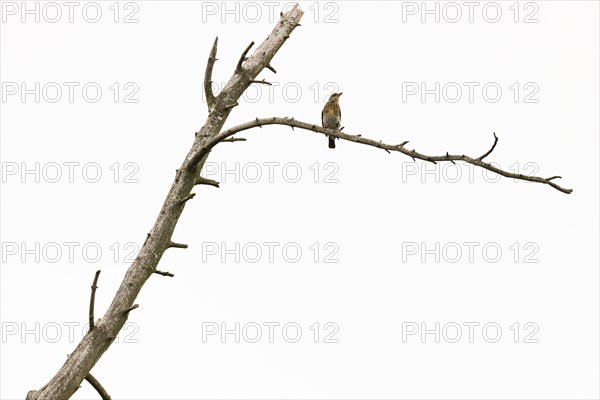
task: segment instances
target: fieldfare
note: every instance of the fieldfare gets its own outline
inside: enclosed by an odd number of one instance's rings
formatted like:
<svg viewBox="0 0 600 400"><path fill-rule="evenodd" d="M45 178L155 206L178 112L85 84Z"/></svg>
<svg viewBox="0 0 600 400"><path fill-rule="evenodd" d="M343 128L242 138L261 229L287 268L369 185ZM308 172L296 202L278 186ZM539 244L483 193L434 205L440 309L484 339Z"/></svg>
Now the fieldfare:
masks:
<svg viewBox="0 0 600 400"><path fill-rule="evenodd" d="M339 130L341 125L341 110L339 104L339 98L343 93L333 93L325 105L322 111L322 127L332 129ZM334 137L328 137L329 143L329 148L334 149L335 147Z"/></svg>

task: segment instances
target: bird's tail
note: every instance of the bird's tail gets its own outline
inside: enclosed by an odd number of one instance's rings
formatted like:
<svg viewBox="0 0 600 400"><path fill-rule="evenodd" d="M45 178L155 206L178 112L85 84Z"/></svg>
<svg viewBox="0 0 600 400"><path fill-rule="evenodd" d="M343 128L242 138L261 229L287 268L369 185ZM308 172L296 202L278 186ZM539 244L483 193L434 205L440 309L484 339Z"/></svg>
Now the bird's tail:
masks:
<svg viewBox="0 0 600 400"><path fill-rule="evenodd" d="M329 137L329 148L331 149L335 149L335 139L333 137Z"/></svg>

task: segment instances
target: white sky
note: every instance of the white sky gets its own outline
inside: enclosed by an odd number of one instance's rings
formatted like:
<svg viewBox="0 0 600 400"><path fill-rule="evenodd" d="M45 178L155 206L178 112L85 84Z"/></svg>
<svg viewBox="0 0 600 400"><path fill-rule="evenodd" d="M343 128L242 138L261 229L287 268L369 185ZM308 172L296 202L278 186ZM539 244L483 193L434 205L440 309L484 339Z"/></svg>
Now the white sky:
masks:
<svg viewBox="0 0 600 400"><path fill-rule="evenodd" d="M333 152L322 135L276 126L246 132L247 143L222 144L211 154L205 176L222 182L221 188L196 187L173 236L190 248L168 250L158 268L175 274L175 278L152 277L144 287L122 335L91 371L115 399L279 398L597 398L599 394L598 154L599 62L598 3L593 1L481 2L427 2L428 15L422 2L356 2L301 2L305 16L272 63L278 74L266 70L258 76L275 84L250 88L225 125L229 127L258 117L287 116L317 124L327 95L340 90L344 131L395 144L409 139L409 147L431 155L455 153L479 156L491 146L494 131L501 140L488 159L509 170L564 178L556 182L575 191L569 196L544 185L512 181L465 165L428 165L403 156L339 140ZM1 399L23 398L28 390L41 388L58 369L86 330L90 286L96 269L102 269L96 299L96 318L105 312L132 258L152 225L177 170L207 114L202 88L205 63L215 36L220 40L213 78L219 86L228 80L242 51L250 41L262 42L274 26L284 2L233 3L188 1L86 2L27 3L3 1L0 47L2 204L1 337ZM97 395L85 381L73 399L97 399ZM239 322L240 343L231 332L221 341L222 327L233 331ZM252 343L258 325L263 335ZM292 344L298 326L303 335Z"/></svg>

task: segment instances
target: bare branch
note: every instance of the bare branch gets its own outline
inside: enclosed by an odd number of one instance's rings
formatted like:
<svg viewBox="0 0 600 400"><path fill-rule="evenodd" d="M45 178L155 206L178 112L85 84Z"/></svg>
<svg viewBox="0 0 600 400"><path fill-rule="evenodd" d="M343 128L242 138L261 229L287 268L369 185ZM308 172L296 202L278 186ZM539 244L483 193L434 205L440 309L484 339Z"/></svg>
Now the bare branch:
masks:
<svg viewBox="0 0 600 400"><path fill-rule="evenodd" d="M265 68L269 69L271 71L276 74L278 72L269 64L267 64Z"/></svg>
<svg viewBox="0 0 600 400"><path fill-rule="evenodd" d="M230 138L223 140L222 143L229 142L238 142L245 141L248 139L242 138Z"/></svg>
<svg viewBox="0 0 600 400"><path fill-rule="evenodd" d="M392 145L366 138L364 138L360 135L353 135L321 127L317 125L299 121L289 118L272 117L270 118L256 119L236 126L224 131L207 141L203 149L194 155L191 161L199 160L218 143L227 138L239 132L263 125L285 125L328 135L337 138L386 150L391 151L399 152L412 158L434 163L446 161L450 162L457 161L463 161L491 171L505 177L546 184L564 193L568 194L572 193L572 189L566 189L550 181L559 177L554 177L547 179L536 176L530 176L508 172L481 160L491 153L499 138L494 134L495 141L491 149L479 158L475 158L464 155L452 155L448 154L440 156L431 156L420 153L415 150L408 150L403 146L409 142L404 142L398 145Z"/></svg>
<svg viewBox="0 0 600 400"><path fill-rule="evenodd" d="M127 314L133 310L138 308L139 306L139 304L135 304L123 311L123 314Z"/></svg>
<svg viewBox="0 0 600 400"><path fill-rule="evenodd" d="M209 113L214 103L215 96L212 90L212 72L214 64L216 60L218 37L216 37L210 53L209 57L205 71L204 84L204 89L206 97Z"/></svg>
<svg viewBox="0 0 600 400"><path fill-rule="evenodd" d="M243 62L247 60L247 57L246 57L249 51L252 47L254 45L254 41L252 41L243 52L240 57L237 64L236 68L236 72L239 73L241 73L243 71L243 67L242 66Z"/></svg>
<svg viewBox="0 0 600 400"><path fill-rule="evenodd" d="M95 377L92 376L89 372L85 378L85 380L89 382L92 387L96 390L103 400L111 400L111 397Z"/></svg>
<svg viewBox="0 0 600 400"><path fill-rule="evenodd" d="M186 168L190 171L195 170L200 159L196 159L194 164L188 162L204 145L206 138L210 138L218 134L232 109L238 105L239 98L263 70L267 68L275 72L271 65L271 61L279 49L297 26L303 14L297 3L283 15L271 33L255 50L252 54L248 55L251 45L247 46L239 59L234 73L215 100L215 106L200 131L195 135L196 139L193 146L186 159Z"/></svg>
<svg viewBox="0 0 600 400"><path fill-rule="evenodd" d="M171 277L175 277L173 276L175 275L169 272L165 272L157 270L155 270L152 272L163 276Z"/></svg>
<svg viewBox="0 0 600 400"><path fill-rule="evenodd" d="M186 244L178 243L170 241L167 246L169 248L180 248L187 249L188 247L188 245Z"/></svg>
<svg viewBox="0 0 600 400"><path fill-rule="evenodd" d="M196 180L195 184L198 185L206 185L213 186L219 188L219 182L214 180L209 179L199 176Z"/></svg>
<svg viewBox="0 0 600 400"><path fill-rule="evenodd" d="M493 134L494 138L494 142L492 146L488 151L478 158L476 159L480 161L481 161L490 154L492 153L496 146L498 142L498 138L494 132Z"/></svg>
<svg viewBox="0 0 600 400"><path fill-rule="evenodd" d="M94 328L94 313L95 297L95 293L97 288L97 284L101 270L97 270L91 287L91 294L89 308L89 331L87 332L91 332Z"/></svg>
<svg viewBox="0 0 600 400"><path fill-rule="evenodd" d="M303 12L298 5L293 5L282 17L252 55L241 57L243 68L241 73L234 73L215 99L212 107L202 127L194 138L194 142L181 164L151 230L138 255L128 268L108 308L93 330L82 338L67 360L40 390L32 390L27 393L27 400L66 400L70 398L97 362L111 345L126 322L129 314L122 311L130 309L147 281L154 273L166 250L174 245L170 240L185 207L172 206L187 197L195 185L210 182L206 180L197 180L205 161L199 158L194 165L190 166L189 161L210 138L219 134L231 111L231 105L236 103L250 84L270 62L286 41L284 37L290 35L303 16Z"/></svg>
<svg viewBox="0 0 600 400"><path fill-rule="evenodd" d="M449 161L453 164L455 164L457 163L453 160L451 160ZM449 153L447 152L446 151L446 156L449 157Z"/></svg>
<svg viewBox="0 0 600 400"><path fill-rule="evenodd" d="M250 83L262 84L270 86L272 86L272 83L270 82L268 82L264 79L260 80L251 80Z"/></svg>
<svg viewBox="0 0 600 400"><path fill-rule="evenodd" d="M196 195L195 193L191 193L183 199L179 201L179 204L184 204L188 201L194 198Z"/></svg>

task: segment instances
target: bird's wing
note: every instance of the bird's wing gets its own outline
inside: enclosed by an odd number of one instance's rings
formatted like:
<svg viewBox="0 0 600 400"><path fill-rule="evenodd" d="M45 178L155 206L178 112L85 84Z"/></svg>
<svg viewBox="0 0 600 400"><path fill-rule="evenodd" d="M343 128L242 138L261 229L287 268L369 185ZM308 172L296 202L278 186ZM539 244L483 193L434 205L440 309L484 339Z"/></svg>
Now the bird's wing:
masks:
<svg viewBox="0 0 600 400"><path fill-rule="evenodd" d="M321 114L322 124L323 128L325 124L324 121L324 115L325 107L324 107Z"/></svg>

